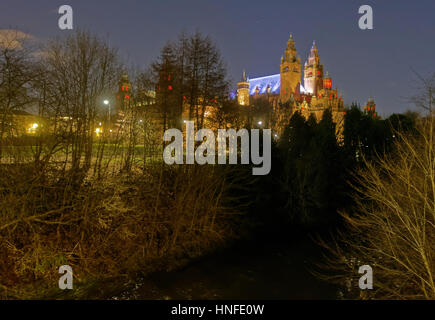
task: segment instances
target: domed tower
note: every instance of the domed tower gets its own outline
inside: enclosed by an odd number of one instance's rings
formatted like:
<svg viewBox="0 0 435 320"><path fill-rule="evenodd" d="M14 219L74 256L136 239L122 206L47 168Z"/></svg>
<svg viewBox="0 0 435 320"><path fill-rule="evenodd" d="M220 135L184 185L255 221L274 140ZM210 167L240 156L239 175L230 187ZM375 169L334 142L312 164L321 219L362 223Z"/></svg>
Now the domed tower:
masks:
<svg viewBox="0 0 435 320"><path fill-rule="evenodd" d="M241 81L237 83L238 89L238 97L237 97L239 105L248 106L249 104L249 90L250 86L249 82L246 77L245 71L243 71L243 73Z"/></svg>
<svg viewBox="0 0 435 320"><path fill-rule="evenodd" d="M301 62L300 57L297 56L297 51L295 46L295 42L292 35L290 35L284 55L281 59L280 74L280 96L281 102L287 102L290 98L292 94L299 90L300 83L301 79Z"/></svg>
<svg viewBox="0 0 435 320"><path fill-rule="evenodd" d="M313 95L317 95L318 91L323 88L323 66L320 62L320 60L317 47L314 41L307 61L304 68L304 86L305 90Z"/></svg>
<svg viewBox="0 0 435 320"><path fill-rule="evenodd" d="M331 90L332 88L332 81L331 77L330 77L328 72L327 72L323 82L323 88L326 89Z"/></svg>
<svg viewBox="0 0 435 320"><path fill-rule="evenodd" d="M370 97L367 103L364 107L364 112L369 115L376 117L377 115L376 109L376 105L373 98L371 97Z"/></svg>

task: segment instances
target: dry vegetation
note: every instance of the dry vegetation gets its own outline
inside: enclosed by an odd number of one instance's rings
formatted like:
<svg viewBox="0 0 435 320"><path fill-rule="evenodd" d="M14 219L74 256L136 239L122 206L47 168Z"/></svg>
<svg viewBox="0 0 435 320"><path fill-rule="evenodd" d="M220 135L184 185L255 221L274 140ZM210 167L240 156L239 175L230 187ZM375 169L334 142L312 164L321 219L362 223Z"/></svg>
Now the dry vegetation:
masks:
<svg viewBox="0 0 435 320"><path fill-rule="evenodd" d="M0 286L3 298L33 298L43 296L56 288L59 276L56 269L65 264L73 266L77 286L89 284L90 279L105 279L134 276L138 272L145 272L177 266L184 259L190 259L234 236L227 216L235 212L224 204L230 200L227 192L231 185L225 182L221 168L211 167L184 166L173 168L158 166L143 174L110 176L81 183L69 182L53 168L41 171L31 166L11 166L2 169L0 200L2 204L0 219Z"/></svg>
<svg viewBox="0 0 435 320"><path fill-rule="evenodd" d="M329 246L323 243L333 254L328 260L329 276L323 276L343 286L345 298L382 299L435 299L435 149L434 118L430 116L419 127L418 133L412 135L396 134L395 150L392 155L379 157L376 162L365 161L365 168L356 173L357 181L355 185L356 195L356 207L354 212L343 214L348 228L336 246ZM363 265L370 265L373 269L374 290L362 291L358 288L358 268ZM343 276L348 280L343 284Z"/></svg>
<svg viewBox="0 0 435 320"><path fill-rule="evenodd" d="M112 92L116 92L121 69L116 52L102 40L84 32L77 32L67 37L47 42L39 55L30 54L33 50L24 50L26 43L20 47L0 46L0 298L40 298L44 297L107 298L107 283L119 291L121 283L134 278L137 274L176 267L235 236L230 218L240 213L233 204L233 186L238 178L234 170L220 166L167 166L162 163L161 132L145 111L140 118L132 104L125 105L123 121L109 137L107 129L102 135L96 135L97 123L107 121L108 110L101 108L103 98ZM47 125L41 122L36 132L30 136L17 136L15 132L14 114L30 105L36 109L39 117L47 120ZM74 291L68 293L60 291L58 287L60 265L71 265L74 272Z"/></svg>

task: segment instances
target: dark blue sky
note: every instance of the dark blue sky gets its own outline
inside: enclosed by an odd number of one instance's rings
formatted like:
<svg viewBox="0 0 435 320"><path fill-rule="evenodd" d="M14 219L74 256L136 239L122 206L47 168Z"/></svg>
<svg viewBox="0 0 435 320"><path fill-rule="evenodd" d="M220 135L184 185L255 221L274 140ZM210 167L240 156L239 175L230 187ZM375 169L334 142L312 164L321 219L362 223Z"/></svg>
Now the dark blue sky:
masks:
<svg viewBox="0 0 435 320"><path fill-rule="evenodd" d="M74 8L74 27L87 29L109 38L112 45L119 47L122 55L130 63L146 67L155 58L166 41L176 38L180 31L200 31L211 36L218 45L227 64L230 77L236 82L245 68L250 78L279 72L279 65L289 34L293 33L298 51L304 63L313 40L318 44L321 61L333 78L333 84L343 93L345 102L358 101L364 104L370 95L374 97L381 115L404 111L412 107L407 101L408 97L414 94L419 87L411 67L425 76L435 72L435 0L378 0L374 1L358 0L299 0L271 0L267 1L247 0L126 0L0 0L0 28L16 28L42 39L68 33L57 28L58 11L59 5L68 4ZM358 7L365 4L371 5L374 12L374 30L361 31L358 27Z"/></svg>

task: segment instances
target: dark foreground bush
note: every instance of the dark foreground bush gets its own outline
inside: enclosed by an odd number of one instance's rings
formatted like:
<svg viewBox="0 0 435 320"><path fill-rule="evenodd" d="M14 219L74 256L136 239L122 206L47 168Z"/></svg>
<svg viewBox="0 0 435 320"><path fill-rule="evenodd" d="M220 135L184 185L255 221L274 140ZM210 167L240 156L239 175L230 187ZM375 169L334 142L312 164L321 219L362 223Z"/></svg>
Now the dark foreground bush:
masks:
<svg viewBox="0 0 435 320"><path fill-rule="evenodd" d="M58 285L59 276L58 270L61 265L69 265L73 268L75 289L70 297L83 298L97 298L108 293L99 287L104 282L119 288L119 284L132 278L139 272L143 273L175 267L196 256L235 236L231 226L231 215L237 213L232 208L230 191L231 183L226 180L227 168L208 166L182 166L176 167L156 166L143 173L109 176L98 179L89 179L78 173L63 173L54 168L37 169L32 165L3 165L1 169L0 186L0 286L1 298L24 298L63 297Z"/></svg>
<svg viewBox="0 0 435 320"><path fill-rule="evenodd" d="M348 228L336 246L328 246L324 243L332 254L328 260L323 277L336 282L344 287L344 296L349 298L412 299L435 299L435 142L434 123L433 118L421 126L417 134L409 135L396 133L397 139L391 155L380 157L375 161L365 161L365 168L360 170L356 176L358 184L355 197L356 205L354 212L343 213ZM361 276L357 271L361 265L370 265L373 270L373 290L360 291L358 281Z"/></svg>

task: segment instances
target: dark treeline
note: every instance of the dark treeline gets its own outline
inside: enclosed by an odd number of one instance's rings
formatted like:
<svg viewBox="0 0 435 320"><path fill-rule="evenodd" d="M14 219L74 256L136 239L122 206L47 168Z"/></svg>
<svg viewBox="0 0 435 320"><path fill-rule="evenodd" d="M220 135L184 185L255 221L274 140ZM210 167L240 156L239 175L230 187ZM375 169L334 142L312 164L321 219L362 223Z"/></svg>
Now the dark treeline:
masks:
<svg viewBox="0 0 435 320"><path fill-rule="evenodd" d="M311 271L319 277L338 286L337 295L349 299L433 299L435 295L434 274L435 227L434 171L435 151L433 105L433 86L427 90L429 103L425 105L428 115L424 116L409 111L403 114L394 114L385 119L368 115L355 103L346 110L342 139L337 139L331 113L327 110L318 122L312 115L308 120L296 112L291 118L283 134L274 146L271 175L257 179L250 214L261 222L257 227L268 237L291 242L297 236L309 233L325 251L325 258L320 261L312 261ZM359 268L364 265L372 266L376 279L374 290L364 291L359 288Z"/></svg>
<svg viewBox="0 0 435 320"><path fill-rule="evenodd" d="M364 160L372 159L378 156L387 154L392 151L397 132L411 132L415 130L417 114L410 112L403 114L394 114L384 120L364 113L357 104L353 104L347 111L345 116L342 143L336 135L336 125L329 110L325 111L322 118L318 122L313 115L307 120L298 111L292 116L281 137L273 146L272 159L272 170L268 176L259 178L256 187L256 194L252 211L267 226L272 229L280 226L284 228L292 227L315 231L319 229L327 229L336 227L341 221L338 212L353 206L353 190L352 185L356 183L354 175L359 168L364 166Z"/></svg>

